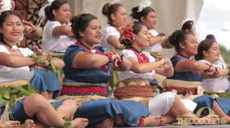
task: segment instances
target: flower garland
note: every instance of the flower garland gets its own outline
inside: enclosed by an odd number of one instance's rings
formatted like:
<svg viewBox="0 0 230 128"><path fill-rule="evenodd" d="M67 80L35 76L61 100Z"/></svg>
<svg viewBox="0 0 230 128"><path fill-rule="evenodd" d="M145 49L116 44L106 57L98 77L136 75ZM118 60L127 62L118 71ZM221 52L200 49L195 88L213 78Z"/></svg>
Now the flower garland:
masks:
<svg viewBox="0 0 230 128"><path fill-rule="evenodd" d="M134 22L131 22L125 21L123 22L119 25L117 26L119 26L119 30L120 34L121 35L119 41L120 39L121 44L128 45L132 44L130 43L136 40L136 37L133 32L133 28L132 28L134 24Z"/></svg>
<svg viewBox="0 0 230 128"><path fill-rule="evenodd" d="M36 68L39 70L37 71L40 71L39 68L40 67L42 62L45 62L43 58L38 56L34 53L30 56L28 57L32 58L36 63L33 65L29 66L30 70L31 71ZM56 70L54 63L52 61L52 56L48 55L50 56L45 56L47 61L49 62L49 66L47 67L43 67L43 69L47 74L50 69L55 75L57 71Z"/></svg>

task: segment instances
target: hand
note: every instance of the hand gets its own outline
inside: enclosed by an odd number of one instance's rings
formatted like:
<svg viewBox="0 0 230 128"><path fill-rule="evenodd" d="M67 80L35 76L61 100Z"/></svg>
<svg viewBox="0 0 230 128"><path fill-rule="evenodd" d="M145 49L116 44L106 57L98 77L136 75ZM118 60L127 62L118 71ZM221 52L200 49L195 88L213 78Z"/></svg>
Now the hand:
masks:
<svg viewBox="0 0 230 128"><path fill-rule="evenodd" d="M27 26L27 31L26 29L25 33L30 33L34 31L35 31L35 27L32 23L25 21L22 23Z"/></svg>
<svg viewBox="0 0 230 128"><path fill-rule="evenodd" d="M167 60L165 59L167 58L161 57L157 57L158 61L162 62L161 63L160 67L161 69Z"/></svg>
<svg viewBox="0 0 230 128"><path fill-rule="evenodd" d="M42 52L38 47L39 46L33 46L33 50L34 50L37 56L43 58L41 59L45 61L40 63L42 64L39 66L44 67L45 67L49 66L49 62L47 60L45 56Z"/></svg>
<svg viewBox="0 0 230 128"><path fill-rule="evenodd" d="M216 69L213 65L210 69L210 71L204 73L205 76L207 77L212 76L216 71Z"/></svg>
<svg viewBox="0 0 230 128"><path fill-rule="evenodd" d="M169 61L168 57L163 65L163 68L168 69L172 67L172 63L170 59Z"/></svg>
<svg viewBox="0 0 230 128"><path fill-rule="evenodd" d="M113 60L115 66L119 66L116 64L120 61L121 61L120 55L114 50L111 51L113 52L109 51L108 51L111 56L112 56L112 60Z"/></svg>
<svg viewBox="0 0 230 128"><path fill-rule="evenodd" d="M168 37L164 32L160 32L161 36L162 34L163 36L164 41L168 39Z"/></svg>

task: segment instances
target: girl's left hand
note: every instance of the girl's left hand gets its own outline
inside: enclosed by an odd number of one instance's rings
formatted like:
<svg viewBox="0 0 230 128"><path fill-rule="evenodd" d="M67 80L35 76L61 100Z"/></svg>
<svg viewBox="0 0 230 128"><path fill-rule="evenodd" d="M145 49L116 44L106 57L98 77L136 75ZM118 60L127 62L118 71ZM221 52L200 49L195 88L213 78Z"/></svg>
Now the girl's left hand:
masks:
<svg viewBox="0 0 230 128"><path fill-rule="evenodd" d="M35 31L35 27L32 23L25 21L22 23L27 26L27 31L26 29L25 33L30 33L34 31Z"/></svg>
<svg viewBox="0 0 230 128"><path fill-rule="evenodd" d="M167 57L166 60L164 64L163 63L163 68L168 69L172 67L172 64L171 59L170 61Z"/></svg>

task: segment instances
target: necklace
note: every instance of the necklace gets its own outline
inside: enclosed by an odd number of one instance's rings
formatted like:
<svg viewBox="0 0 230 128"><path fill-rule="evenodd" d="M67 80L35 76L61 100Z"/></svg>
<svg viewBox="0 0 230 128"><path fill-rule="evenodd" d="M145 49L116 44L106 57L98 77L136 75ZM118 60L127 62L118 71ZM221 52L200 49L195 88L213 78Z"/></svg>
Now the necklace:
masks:
<svg viewBox="0 0 230 128"><path fill-rule="evenodd" d="M18 49L19 48L15 45L12 47L6 42L3 40L2 39L2 43L6 45L12 49L10 50L13 50L14 51Z"/></svg>

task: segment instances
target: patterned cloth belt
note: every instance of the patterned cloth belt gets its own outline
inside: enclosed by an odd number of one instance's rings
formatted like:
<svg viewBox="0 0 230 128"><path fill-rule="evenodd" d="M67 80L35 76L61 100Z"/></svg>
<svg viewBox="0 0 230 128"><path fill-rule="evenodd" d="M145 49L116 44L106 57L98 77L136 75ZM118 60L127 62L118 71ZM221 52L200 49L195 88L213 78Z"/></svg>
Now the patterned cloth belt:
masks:
<svg viewBox="0 0 230 128"><path fill-rule="evenodd" d="M62 95L73 96L81 96L94 95L103 96L107 96L107 91L105 87L107 85L100 84L102 85L98 84L94 84L78 83L65 83L62 85L63 87L61 91L61 95L60 93L61 97Z"/></svg>

